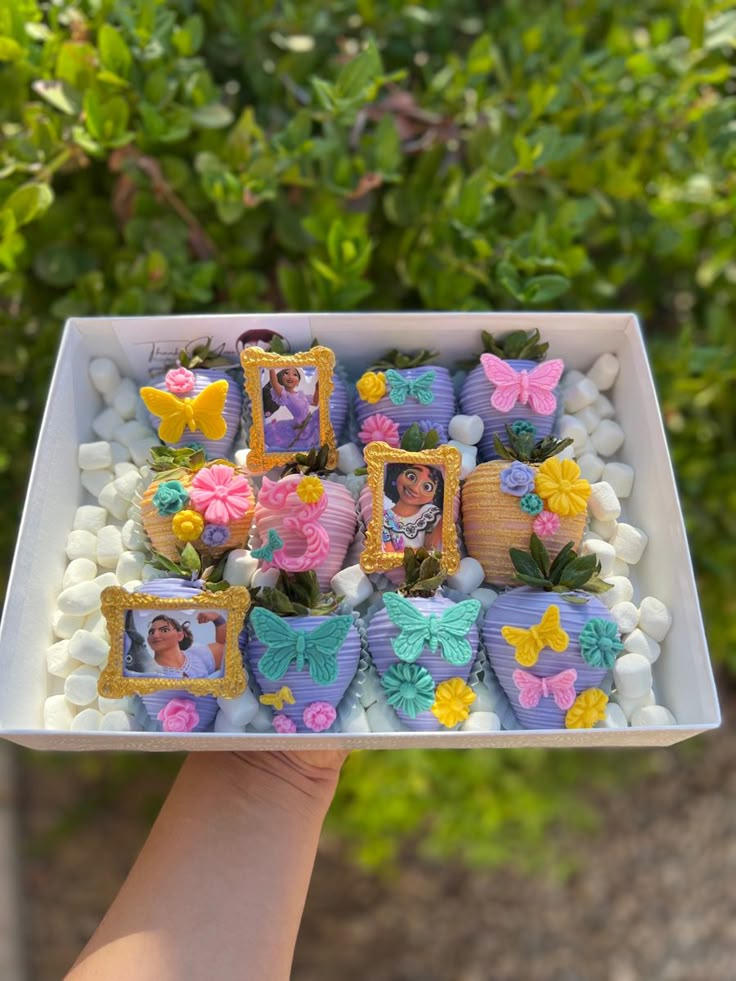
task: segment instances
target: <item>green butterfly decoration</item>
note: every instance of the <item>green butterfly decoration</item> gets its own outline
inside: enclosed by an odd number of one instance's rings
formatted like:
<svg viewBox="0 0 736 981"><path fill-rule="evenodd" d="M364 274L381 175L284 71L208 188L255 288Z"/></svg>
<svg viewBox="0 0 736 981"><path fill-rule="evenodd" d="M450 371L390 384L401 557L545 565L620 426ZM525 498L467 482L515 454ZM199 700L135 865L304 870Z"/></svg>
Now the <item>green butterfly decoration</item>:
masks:
<svg viewBox="0 0 736 981"><path fill-rule="evenodd" d="M473 650L466 637L480 613L480 601L470 599L462 601L454 605L439 616L433 613L426 616L398 593L385 593L383 599L390 620L401 629L400 635L392 640L393 649L399 659L405 662L414 662L427 646L433 654L440 646L442 657L452 665L466 664L473 656Z"/></svg>
<svg viewBox="0 0 736 981"><path fill-rule="evenodd" d="M267 648L258 663L259 670L271 681L279 681L294 662L298 672L306 666L313 681L320 685L330 685L337 679L338 673L337 655L353 623L353 617L345 615L332 617L312 630L296 630L284 619L264 608L254 608L250 620L256 636Z"/></svg>
<svg viewBox="0 0 736 981"><path fill-rule="evenodd" d="M414 380L407 379L393 369L388 369L385 374L389 390L389 397L394 405L403 405L408 397L412 397L422 405L430 405L434 400L434 394L431 389L437 372L431 369Z"/></svg>
<svg viewBox="0 0 736 981"><path fill-rule="evenodd" d="M273 529L269 529L266 543L262 547L252 550L251 553L254 558L270 563L272 563L274 558L274 552L280 550L283 546L283 541L277 532Z"/></svg>

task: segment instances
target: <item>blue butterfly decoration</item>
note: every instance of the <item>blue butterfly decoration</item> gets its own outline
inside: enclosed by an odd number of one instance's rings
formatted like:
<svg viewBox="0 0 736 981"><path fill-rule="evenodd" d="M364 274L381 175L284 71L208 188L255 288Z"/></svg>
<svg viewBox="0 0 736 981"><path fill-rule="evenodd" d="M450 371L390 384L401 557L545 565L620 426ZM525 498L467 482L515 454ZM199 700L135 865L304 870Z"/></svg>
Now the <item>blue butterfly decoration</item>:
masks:
<svg viewBox="0 0 736 981"><path fill-rule="evenodd" d="M273 562L274 552L282 548L284 543L282 539L274 529L269 529L266 543L261 547L251 551L252 556L259 560L263 560L267 562Z"/></svg>
<svg viewBox="0 0 736 981"><path fill-rule="evenodd" d="M401 629L400 635L392 640L392 646L398 658L405 662L414 662L427 646L433 654L440 648L442 657L453 665L466 664L474 655L467 636L478 616L481 602L471 599L462 601L445 610L441 615L432 613L426 616L399 593L385 593L383 599L390 620Z"/></svg>
<svg viewBox="0 0 736 981"><path fill-rule="evenodd" d="M387 369L385 375L389 391L389 397L394 405L403 405L408 397L412 397L422 405L428 405L432 403L435 397L432 391L432 386L437 372L431 369L413 380L406 378L394 369Z"/></svg>
<svg viewBox="0 0 736 981"><path fill-rule="evenodd" d="M330 685L337 679L338 673L337 655L353 623L353 617L346 615L332 617L312 630L298 630L293 628L286 619L280 617L268 610L259 607L254 609L251 615L251 622L255 635L267 648L258 663L259 669L265 677L272 681L279 681L294 662L297 671L302 671L306 665L312 678L318 685Z"/></svg>

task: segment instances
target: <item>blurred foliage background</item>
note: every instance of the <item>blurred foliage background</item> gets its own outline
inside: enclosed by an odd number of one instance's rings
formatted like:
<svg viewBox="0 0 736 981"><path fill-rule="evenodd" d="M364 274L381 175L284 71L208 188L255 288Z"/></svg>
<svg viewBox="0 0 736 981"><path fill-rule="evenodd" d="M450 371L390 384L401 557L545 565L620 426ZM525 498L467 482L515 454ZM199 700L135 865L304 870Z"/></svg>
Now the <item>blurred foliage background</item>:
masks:
<svg viewBox="0 0 736 981"><path fill-rule="evenodd" d="M6 580L32 449L62 323L67 316L208 311L421 309L636 310L645 324L682 494L714 655L736 668L731 571L736 561L736 442L732 390L736 378L735 93L736 12L730 2L627 0L514 0L494 6L471 0L352 0L277 2L266 0L4 0L0 8L0 407L0 543ZM411 753L360 754L351 760L331 820L369 862L389 858L405 837L418 835L426 852L478 861L534 861L555 821L590 820L580 789L656 763L654 758L556 753ZM120 788L135 777L140 757L85 761Z"/></svg>

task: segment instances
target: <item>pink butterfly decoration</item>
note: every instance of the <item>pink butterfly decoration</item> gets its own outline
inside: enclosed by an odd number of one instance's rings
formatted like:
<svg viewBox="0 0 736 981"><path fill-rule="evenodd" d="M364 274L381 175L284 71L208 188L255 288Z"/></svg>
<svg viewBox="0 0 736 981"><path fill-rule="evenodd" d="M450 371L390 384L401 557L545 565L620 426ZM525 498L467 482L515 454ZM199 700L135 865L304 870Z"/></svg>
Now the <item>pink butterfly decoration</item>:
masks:
<svg viewBox="0 0 736 981"><path fill-rule="evenodd" d="M543 363L529 371L524 369L517 371L509 363L490 353L485 353L480 356L480 361L487 379L496 387L491 399L492 406L501 412L508 412L518 403L522 405L530 404L533 411L542 415L550 415L554 413L557 404L554 392L564 369L564 362L560 359L553 359Z"/></svg>
<svg viewBox="0 0 736 981"><path fill-rule="evenodd" d="M519 702L522 707L528 709L536 708L541 698L553 697L558 708L566 710L573 706L575 699L575 693L574 684L577 679L577 671L573 669L568 669L552 676L540 678L528 672L516 669L511 676L519 692Z"/></svg>

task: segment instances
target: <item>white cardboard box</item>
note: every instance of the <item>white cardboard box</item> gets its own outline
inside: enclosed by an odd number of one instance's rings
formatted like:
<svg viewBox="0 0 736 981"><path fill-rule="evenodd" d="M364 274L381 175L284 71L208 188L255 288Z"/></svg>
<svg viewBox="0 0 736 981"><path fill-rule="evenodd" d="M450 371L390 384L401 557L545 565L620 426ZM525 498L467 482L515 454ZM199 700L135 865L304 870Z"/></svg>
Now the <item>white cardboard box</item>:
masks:
<svg viewBox="0 0 736 981"><path fill-rule="evenodd" d="M631 314L461 313L322 313L71 319L65 327L32 470L0 634L0 736L32 748L62 750L100 749L166 751L228 749L465 747L666 746L720 725L720 713L680 508L656 397L638 320ZM92 438L90 422L101 409L101 400L88 379L89 360L106 355L142 383L186 343L208 335L232 349L241 332L258 327L272 328L290 339L292 350L306 349L314 338L332 348L353 377L392 346L407 350L430 346L441 351L441 363L449 365L480 350L480 332L538 327L550 345L550 355L564 358L567 368L587 369L601 352L616 352L622 366L613 394L618 418L627 436L621 457L636 469L635 493L626 503L626 519L646 530L650 539L644 558L636 568L636 596L655 595L673 609L674 622L653 672L658 701L671 709L679 723L670 727L616 730L401 733L346 735L95 733L45 731L42 727L42 707L47 688L45 651L53 641L50 620L65 566L64 546L77 506L87 500L79 482L76 445Z"/></svg>

